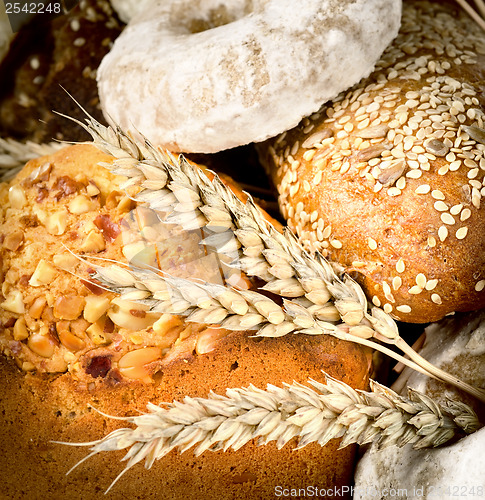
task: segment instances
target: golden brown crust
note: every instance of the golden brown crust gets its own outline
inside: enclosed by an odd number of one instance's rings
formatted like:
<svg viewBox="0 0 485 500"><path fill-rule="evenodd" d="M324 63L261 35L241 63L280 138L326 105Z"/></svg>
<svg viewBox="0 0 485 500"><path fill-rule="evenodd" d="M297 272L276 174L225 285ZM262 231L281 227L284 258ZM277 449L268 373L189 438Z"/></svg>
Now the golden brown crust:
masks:
<svg viewBox="0 0 485 500"><path fill-rule="evenodd" d="M290 336L277 339L254 339L243 333L234 333L221 341L215 351L198 357L191 356L187 363L180 359L165 368L155 384L127 383L100 386L93 391L80 390L69 374L50 376L23 375L12 365L0 360L0 438L4 444L0 448L0 462L2 466L2 483L0 493L13 500L41 495L55 500L65 498L88 500L98 498L124 466L119 461L125 452L115 452L94 457L66 477L65 473L89 451L85 448L73 448L53 443L52 440L83 441L100 438L125 423L107 419L87 408L88 403L111 415L132 415L145 410L147 401L158 402L180 400L186 395L206 397L211 389L222 395L227 388L254 385L265 388L267 383L279 384L295 380L304 383L309 377L322 380L321 369L355 387L365 388L368 380L369 355L359 346L327 337ZM333 440L323 448L313 444L294 452L292 443L278 452L273 444L259 447L250 443L236 452L207 452L196 459L190 451L180 455L173 451L147 471L139 464L130 470L117 484L111 494L115 498L198 498L271 498L277 485L287 488L302 488L312 485L335 488L351 485L355 447L338 450L338 440ZM28 456L28 474L24 470Z"/></svg>
<svg viewBox="0 0 485 500"><path fill-rule="evenodd" d="M448 3L409 1L404 3L403 24L399 36L383 56L372 75L290 131L266 145L267 158L278 192L283 214L308 249L320 251L331 260L338 262L361 283L371 301L402 321L418 323L437 320L450 312L477 309L485 306L485 254L483 250L485 227L485 145L483 101L484 81L484 36L467 16Z"/></svg>
<svg viewBox="0 0 485 500"><path fill-rule="evenodd" d="M172 346L182 343L179 349L195 348L199 352L211 347L211 342L223 333L208 331L201 325L185 325L178 317L151 313L143 305L119 300L92 282L89 272L95 264L109 265L109 258L125 264L129 260L157 265L174 276L200 276L212 282L222 284L220 264L214 254L208 254L200 243L201 236L198 231L183 231L162 222L154 211L134 204L119 186L123 178L112 175L97 163L113 160L91 145L77 145L29 162L14 180L0 186L0 273L4 277L0 297L0 351L15 359L24 371L36 370L49 373L68 371L79 380L93 381L89 375L103 372L107 377L149 378L159 365L162 358ZM127 353L144 348L144 368L134 369L135 358ZM74 253L87 260L82 262Z"/></svg>
<svg viewBox="0 0 485 500"><path fill-rule="evenodd" d="M66 478L65 473L88 452L87 448L72 448L51 442L55 440L77 442L98 439L125 423L106 418L89 408L89 404L110 415L134 415L146 409L146 404L180 400L185 396L207 397L211 389L223 395L227 388L244 386L305 382L311 377L322 381L321 370L357 388L366 388L370 369L370 353L358 345L323 336L292 335L276 339L252 338L248 332L235 333L195 324L185 324L179 317L148 312L136 303L126 306L111 294L88 282L90 267L76 260L67 249L89 258L94 256L126 262L134 259L155 260L161 269L186 277L213 274L211 280L223 282L218 265L212 266L195 233L168 228L153 210L133 205L120 189L121 178L111 175L97 163L112 160L90 145L78 145L29 163L12 183L0 186L0 267L5 276L0 304L0 378L0 431L1 497L10 499L39 498L92 500L99 497L121 471L123 452L94 457ZM297 452L290 445L278 452L273 444L258 448L253 442L236 452L209 452L196 459L190 452L180 455L175 450L146 471L141 464L128 472L115 488L112 498L257 498L273 496L275 486L302 487L310 485L337 487L350 484L355 449L351 447L338 451L338 440L323 448L312 444ZM88 234L100 235L89 240L102 246L84 247ZM157 254L149 251L153 242L157 242ZM12 358L22 370L2 355ZM252 285L243 275L245 286ZM93 223L101 216L103 224Z"/></svg>

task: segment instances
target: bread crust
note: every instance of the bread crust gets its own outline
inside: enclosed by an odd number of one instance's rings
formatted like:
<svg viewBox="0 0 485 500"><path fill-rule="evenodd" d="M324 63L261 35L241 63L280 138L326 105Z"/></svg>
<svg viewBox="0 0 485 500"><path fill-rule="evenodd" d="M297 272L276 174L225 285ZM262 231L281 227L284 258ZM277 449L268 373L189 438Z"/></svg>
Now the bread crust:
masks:
<svg viewBox="0 0 485 500"><path fill-rule="evenodd" d="M278 189L281 209L290 226L308 249L321 251L329 259L338 263L362 285L369 299L399 320L414 323L435 321L452 312L478 309L485 306L485 254L483 250L485 230L485 180L483 91L485 74L484 35L458 8L447 2L405 1L400 35L384 54L372 75L325 106L294 129L265 144L261 155Z"/></svg>
<svg viewBox="0 0 485 500"><path fill-rule="evenodd" d="M182 318L143 311L136 302L124 309L113 295L89 281L89 268L68 252L81 253L88 263L93 256L125 262L131 259L130 245L146 244L151 235L147 228L157 232L158 266L173 275L208 276L222 280L219 267L211 268L194 230L171 233L151 211L136 207L120 188L121 179L97 164L113 160L88 143L67 148L30 162L10 184L0 184L0 269L4 276L0 306L0 434L1 499L39 498L92 500L104 492L123 468L121 452L95 457L66 477L66 472L86 455L87 449L64 446L51 441L84 442L103 438L109 431L127 424L96 413L89 405L107 414L118 416L135 415L149 403L180 401L186 396L207 397L212 389L221 395L229 388L298 382L305 383L311 377L322 381L322 370L356 388L366 389L371 363L370 352L357 345L324 336L293 335L275 339L254 338L250 332L236 332L183 322ZM141 464L128 472L113 489L112 498L257 498L273 496L275 486L296 487L350 485L353 470L354 446L338 451L338 439L326 446L310 445L296 452L292 443L278 451L273 444L259 447L253 442L235 452L209 452L196 459L190 451L181 455L174 451L146 471ZM239 197L245 195L234 186Z"/></svg>
<svg viewBox="0 0 485 500"><path fill-rule="evenodd" d="M263 388L269 383L278 385L295 380L304 383L311 377L322 381L322 370L358 388L365 388L368 381L369 353L359 346L327 337L318 338L301 335L275 339L255 339L242 331L224 338L213 352L203 355L180 358L165 367L153 385L126 381L114 385L107 381L92 390L80 387L68 373L56 376L24 375L12 364L0 359L0 375L3 381L0 387L0 463L2 470L1 497L10 499L37 498L95 500L103 493L123 468L123 451L93 457L66 477L65 473L88 453L87 447L74 448L54 443L52 441L78 442L99 439L115 428L126 426L124 422L108 419L89 409L87 404L114 416L133 415L146 409L146 402L181 401L185 395L206 397L211 390L224 395L226 388L253 385ZM207 452L196 459L190 450L180 455L176 450L156 462L149 471L139 464L126 473L110 493L113 498L174 499L219 498L223 499L250 498L271 498L277 485L287 488L304 488L310 485L331 488L351 485L355 452L354 445L338 451L339 440L334 439L324 447L313 444L294 452L294 441L278 451L273 443L258 447L252 441L236 452Z"/></svg>

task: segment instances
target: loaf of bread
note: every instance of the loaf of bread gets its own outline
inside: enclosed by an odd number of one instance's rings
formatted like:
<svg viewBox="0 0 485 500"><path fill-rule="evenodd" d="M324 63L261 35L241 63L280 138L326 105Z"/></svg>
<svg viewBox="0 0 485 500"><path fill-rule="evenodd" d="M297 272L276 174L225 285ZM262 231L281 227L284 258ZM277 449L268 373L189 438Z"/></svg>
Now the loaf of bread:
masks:
<svg viewBox="0 0 485 500"><path fill-rule="evenodd" d="M89 138L80 127L60 116L56 112L83 120L84 114L74 99L94 117L101 121L103 116L100 110L96 81L96 72L100 62L122 29L122 25L107 0L81 0L72 10L59 16L51 16L46 12L37 16L17 33L4 60L0 62L0 136L32 141L41 143L56 140L85 140Z"/></svg>
<svg viewBox="0 0 485 500"><path fill-rule="evenodd" d="M156 265L173 276L198 277L217 284L235 276L222 273L218 260L201 246L198 231L183 231L164 223L156 212L133 203L134 186L125 193L119 186L122 179L97 164L112 159L89 144L67 147L52 155L30 161L12 182L0 185L0 263L3 280L0 304L0 430L1 498L97 499L123 469L119 452L93 457L66 477L66 472L86 455L86 448L72 448L52 441L78 442L99 439L124 424L95 412L92 407L114 416L135 415L151 403L181 400L186 396L207 397L211 390L223 395L227 388L289 383L323 379L322 370L356 388L366 388L370 367L370 353L358 345L323 336L293 335L281 338L254 338L250 332L235 332L184 322L180 317L148 311L144 304L122 300L92 280L90 264L109 265L108 260L155 263L150 244L156 241ZM339 438L322 447L314 443L295 452L295 440L278 451L273 443L258 447L255 440L237 451L207 452L196 458L190 450L180 455L175 449L147 470L139 464L126 473L112 489L113 498L267 498L274 495L275 487L303 488L309 485L337 488L351 483L355 447L338 450ZM237 275L239 287L252 287L252 282L243 275Z"/></svg>
<svg viewBox="0 0 485 500"><path fill-rule="evenodd" d="M261 157L269 169L279 194L279 202L284 217L309 251L319 251L330 260L338 263L361 284L369 300L399 320L412 323L435 321L452 312L478 309L485 306L485 156L484 96L485 66L485 35L454 2L431 2L419 0L405 0L400 33L379 61L373 74L301 122L299 126L261 145Z"/></svg>

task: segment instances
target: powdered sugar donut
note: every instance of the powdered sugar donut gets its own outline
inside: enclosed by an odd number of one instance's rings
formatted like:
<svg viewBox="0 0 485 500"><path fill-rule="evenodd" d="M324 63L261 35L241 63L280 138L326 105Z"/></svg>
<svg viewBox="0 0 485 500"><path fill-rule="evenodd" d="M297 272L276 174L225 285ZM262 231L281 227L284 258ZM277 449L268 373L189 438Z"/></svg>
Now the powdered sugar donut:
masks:
<svg viewBox="0 0 485 500"><path fill-rule="evenodd" d="M314 112L325 102L369 74L383 51L398 32L402 0L232 0L165 0L152 3L142 12L131 20L98 70L98 85L102 108L107 118L128 130L137 130L154 143L176 151L210 153L253 142L262 141L294 126L304 117Z"/></svg>

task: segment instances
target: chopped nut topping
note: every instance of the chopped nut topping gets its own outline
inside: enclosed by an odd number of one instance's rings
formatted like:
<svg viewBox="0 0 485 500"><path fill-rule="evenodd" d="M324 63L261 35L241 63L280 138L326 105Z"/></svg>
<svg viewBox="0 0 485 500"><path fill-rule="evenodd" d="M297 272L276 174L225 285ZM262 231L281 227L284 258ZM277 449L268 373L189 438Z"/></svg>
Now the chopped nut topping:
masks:
<svg viewBox="0 0 485 500"><path fill-rule="evenodd" d="M92 340L94 344L99 345L108 345L111 341L111 337L110 333L106 327L106 317L102 317L86 329L86 332Z"/></svg>
<svg viewBox="0 0 485 500"><path fill-rule="evenodd" d="M19 341L27 339L29 337L29 333L26 324L25 318L22 317L16 320L13 330L13 334L14 340Z"/></svg>
<svg viewBox="0 0 485 500"><path fill-rule="evenodd" d="M95 323L108 309L110 305L110 301L108 297L92 296L90 295L85 298L85 305L83 315L86 320L91 323Z"/></svg>
<svg viewBox="0 0 485 500"><path fill-rule="evenodd" d="M81 252L100 252L106 249L106 245L105 240L102 234L94 230L91 230L84 240L81 246Z"/></svg>
<svg viewBox="0 0 485 500"><path fill-rule="evenodd" d="M0 304L3 309L19 314L23 314L25 311L22 293L18 290L12 290L7 296L5 301Z"/></svg>
<svg viewBox="0 0 485 500"><path fill-rule="evenodd" d="M57 276L58 272L51 264L47 262L43 259L41 259L38 264L32 276L29 281L29 285L35 287L49 284Z"/></svg>
<svg viewBox="0 0 485 500"><path fill-rule="evenodd" d="M114 241L121 231L119 226L111 221L110 216L105 214L100 214L95 218L94 223L101 231L103 235L107 241Z"/></svg>
<svg viewBox="0 0 485 500"><path fill-rule="evenodd" d="M215 349L218 341L222 338L228 335L229 332L227 330L219 328L207 328L199 333L197 338L196 351L197 354L204 354L210 352Z"/></svg>
<svg viewBox="0 0 485 500"><path fill-rule="evenodd" d="M78 351L82 349L86 346L86 343L81 339L69 331L67 330L61 330L58 335L61 343L68 349L72 351Z"/></svg>
<svg viewBox="0 0 485 500"><path fill-rule="evenodd" d="M64 234L65 230L66 230L68 213L63 207L61 210L52 214L47 217L44 223L48 232L51 234L56 236Z"/></svg>
<svg viewBox="0 0 485 500"><path fill-rule="evenodd" d="M41 318L42 313L46 305L47 301L45 297L37 297L32 303L28 311L30 316L35 319L37 319Z"/></svg>
<svg viewBox="0 0 485 500"><path fill-rule="evenodd" d="M22 209L27 201L23 188L19 184L14 186L10 187L8 194L9 201L12 208L17 209Z"/></svg>
<svg viewBox="0 0 485 500"><path fill-rule="evenodd" d="M68 207L69 212L73 214L78 215L92 211L96 209L97 203L91 199L83 195L78 195L70 201Z"/></svg>
<svg viewBox="0 0 485 500"><path fill-rule="evenodd" d="M60 190L53 197L58 201L64 197L68 196L75 193L79 190L81 186L75 180L68 176L60 176L56 181L52 189L56 189Z"/></svg>
<svg viewBox="0 0 485 500"><path fill-rule="evenodd" d="M23 243L24 237L23 232L19 230L13 232L6 235L3 241L3 246L8 250L13 251L17 251Z"/></svg>
<svg viewBox="0 0 485 500"><path fill-rule="evenodd" d="M39 333L40 334L35 334L29 337L27 344L30 349L36 354L43 357L48 358L52 357L54 353L55 346L53 341L47 336Z"/></svg>
<svg viewBox="0 0 485 500"><path fill-rule="evenodd" d="M54 316L60 319L74 320L80 316L83 310L85 303L85 298L81 296L73 295L62 295L57 297L54 304Z"/></svg>
<svg viewBox="0 0 485 500"><path fill-rule="evenodd" d="M120 327L135 331L146 329L150 326L158 319L160 315L146 312L147 308L141 304L116 298L111 303L111 307L107 314L113 322L113 323ZM143 314L132 314L136 311Z"/></svg>
<svg viewBox="0 0 485 500"><path fill-rule="evenodd" d="M70 270L74 268L79 261L76 257L70 253L65 252L67 253L57 254L53 256L53 261L54 265L61 269L66 270Z"/></svg>
<svg viewBox="0 0 485 500"><path fill-rule="evenodd" d="M151 382L151 379L147 365L161 359L161 350L157 347L147 347L131 351L126 354L119 360L118 364L121 374L127 378L134 379L139 379L147 383Z"/></svg>

